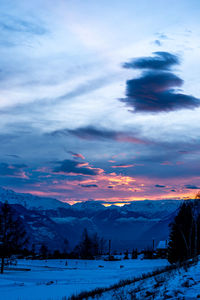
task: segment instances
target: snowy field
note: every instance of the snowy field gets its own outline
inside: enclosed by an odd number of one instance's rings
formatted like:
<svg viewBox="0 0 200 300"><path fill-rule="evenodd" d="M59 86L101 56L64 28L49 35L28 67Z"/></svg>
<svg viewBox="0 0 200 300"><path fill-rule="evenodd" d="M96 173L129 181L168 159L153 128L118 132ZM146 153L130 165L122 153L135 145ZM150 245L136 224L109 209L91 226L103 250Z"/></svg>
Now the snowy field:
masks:
<svg viewBox="0 0 200 300"><path fill-rule="evenodd" d="M71 295L82 291L91 290L97 287L105 287L117 282L122 279L128 279L146 272L152 271L153 269L167 265L167 261L162 259L152 260L126 260L111 262L100 260L95 261L81 260L71 260L67 260L67 266L66 264L66 260L18 260L17 266L12 270L6 270L2 276L0 273L0 299L19 300L62 300L62 297ZM26 268L32 269L29 272L21 269ZM16 268L22 268L17 270Z"/></svg>

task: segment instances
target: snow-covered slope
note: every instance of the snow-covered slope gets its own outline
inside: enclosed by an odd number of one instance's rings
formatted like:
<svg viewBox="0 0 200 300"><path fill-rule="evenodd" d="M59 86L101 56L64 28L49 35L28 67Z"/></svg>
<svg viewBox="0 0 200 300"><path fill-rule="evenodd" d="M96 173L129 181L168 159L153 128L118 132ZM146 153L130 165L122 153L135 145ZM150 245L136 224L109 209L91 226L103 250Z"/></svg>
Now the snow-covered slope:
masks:
<svg viewBox="0 0 200 300"><path fill-rule="evenodd" d="M200 275L200 262L196 263L198 264L185 268L181 267L174 270L168 271L151 277L146 279L142 279L133 283L118 288L114 288L111 290L100 295L89 297L86 299L115 300L121 299L125 300L129 300L134 299L139 300L143 299L150 300L173 299L182 300L186 299L189 300L200 299L200 283L199 279Z"/></svg>

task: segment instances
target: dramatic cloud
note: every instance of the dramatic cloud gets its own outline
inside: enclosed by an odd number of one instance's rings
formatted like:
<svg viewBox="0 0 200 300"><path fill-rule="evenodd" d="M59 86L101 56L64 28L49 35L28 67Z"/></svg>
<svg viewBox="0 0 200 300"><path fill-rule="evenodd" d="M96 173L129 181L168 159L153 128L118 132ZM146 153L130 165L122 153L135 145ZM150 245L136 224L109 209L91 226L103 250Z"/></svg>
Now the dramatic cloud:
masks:
<svg viewBox="0 0 200 300"><path fill-rule="evenodd" d="M149 57L145 58L137 59L129 63L125 63L123 66L126 68L133 68L146 69L139 78L133 79L127 81L126 94L126 98L120 100L125 103L129 106L133 108L135 112L157 112L170 111L182 109L186 108L191 109L200 106L200 100L192 96L177 92L175 88L182 86L183 80L171 72L167 71L170 67L174 65L179 63L178 58L174 55L164 52L156 52L157 56L155 58Z"/></svg>
<svg viewBox="0 0 200 300"><path fill-rule="evenodd" d="M58 0L56 10L54 1L15 1L1 0L0 34L0 163L0 185L8 189L45 196L51 196L71 203L91 199L122 203L135 199L179 197L197 193L199 185L200 132L199 109L185 111L180 109L198 107L200 95L199 82L199 9L193 9L193 4L181 5L182 1L174 1L172 6L166 0L159 6L157 1L127 1L125 5L122 1L112 1L110 6L104 1L84 1L84 5L77 5L78 1L66 1ZM116 26L116 15L119 20L123 20L121 26ZM184 59L184 65L180 66L179 52ZM186 88L182 89L183 79L187 80ZM170 115L163 113L154 113L170 111ZM127 79L126 94L124 85ZM126 61L122 70L121 63ZM117 100L123 98L124 103ZM168 18L164 17L167 10ZM148 18L152 14L155 18ZM130 110L136 112L131 115Z"/></svg>
<svg viewBox="0 0 200 300"><path fill-rule="evenodd" d="M67 159L65 160L57 163L60 165L53 170L55 172L61 173L60 172L66 173L70 173L86 175L97 175L103 172L104 171L98 168L94 168L90 167L88 163L84 163Z"/></svg>

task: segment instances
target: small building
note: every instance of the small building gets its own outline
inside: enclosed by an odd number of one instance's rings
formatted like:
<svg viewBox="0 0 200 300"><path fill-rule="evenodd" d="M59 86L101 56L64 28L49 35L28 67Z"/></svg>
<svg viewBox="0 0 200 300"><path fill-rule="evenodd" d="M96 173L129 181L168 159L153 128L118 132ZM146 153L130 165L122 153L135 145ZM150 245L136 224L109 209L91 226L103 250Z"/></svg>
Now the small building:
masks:
<svg viewBox="0 0 200 300"><path fill-rule="evenodd" d="M159 241L158 246L157 244L156 252L158 257L165 258L167 257L168 241L166 240L162 241Z"/></svg>

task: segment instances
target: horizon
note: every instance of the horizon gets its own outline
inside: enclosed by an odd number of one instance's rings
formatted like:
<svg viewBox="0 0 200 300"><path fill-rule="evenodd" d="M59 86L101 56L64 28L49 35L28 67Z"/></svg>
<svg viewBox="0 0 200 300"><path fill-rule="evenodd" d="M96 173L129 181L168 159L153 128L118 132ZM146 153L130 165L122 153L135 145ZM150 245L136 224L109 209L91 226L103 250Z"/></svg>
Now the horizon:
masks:
<svg viewBox="0 0 200 300"><path fill-rule="evenodd" d="M200 111L199 63L199 13L200 3L196 0L182 0L162 2L155 0L142 0L138 3L128 0L124 3L112 0L108 3L104 0L100 2L76 0L72 1L58 0L56 5L50 0L23 1L12 3L5 0L0 0L1 8L0 37L0 74L1 78L0 125L1 146L0 151L0 183L3 187L22 193L54 198L69 203L90 200L121 204L135 200L178 199L194 197L200 188L199 160L200 156L200 123L198 119Z"/></svg>
<svg viewBox="0 0 200 300"><path fill-rule="evenodd" d="M197 194L192 197L174 198L170 198L152 199L141 199L143 200L136 199L129 201L118 202L112 201L110 202L102 199L100 200L96 200L92 199L82 200L71 202L69 202L57 199L52 197L52 198L44 196L40 196L30 193L24 193L13 191L15 190L8 189L4 187L0 187L2 189L6 191L10 191L21 195L29 195L41 198L42 199L50 199L62 202L68 204L72 206L78 204L89 202L90 203L97 203L107 208L114 205L115 206L122 207L125 205L129 205L134 203L135 202L146 202L150 201L154 202L159 201L180 201L195 200Z"/></svg>

